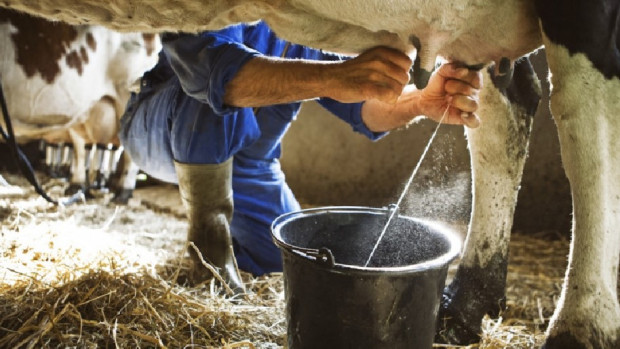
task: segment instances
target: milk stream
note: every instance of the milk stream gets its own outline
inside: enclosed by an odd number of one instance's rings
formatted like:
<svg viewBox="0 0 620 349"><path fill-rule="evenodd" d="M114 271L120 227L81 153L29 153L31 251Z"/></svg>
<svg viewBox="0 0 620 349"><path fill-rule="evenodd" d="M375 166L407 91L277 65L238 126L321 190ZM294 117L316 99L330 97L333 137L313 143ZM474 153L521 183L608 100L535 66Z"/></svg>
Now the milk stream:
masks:
<svg viewBox="0 0 620 349"><path fill-rule="evenodd" d="M368 258L364 266L367 267L375 253L377 248L384 236L392 220L395 215L399 210L400 205L411 184L419 169L421 164L425 157L444 119L447 114L450 107L450 103L446 108L444 112L428 142L423 152L407 182L396 204L391 206L391 210L390 215L385 225Z"/></svg>

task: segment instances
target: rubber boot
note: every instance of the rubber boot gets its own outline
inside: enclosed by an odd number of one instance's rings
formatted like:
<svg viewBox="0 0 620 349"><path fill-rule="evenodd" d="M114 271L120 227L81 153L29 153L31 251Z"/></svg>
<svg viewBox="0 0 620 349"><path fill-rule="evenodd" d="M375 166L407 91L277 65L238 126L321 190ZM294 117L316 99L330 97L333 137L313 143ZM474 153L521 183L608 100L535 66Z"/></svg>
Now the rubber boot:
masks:
<svg viewBox="0 0 620 349"><path fill-rule="evenodd" d="M176 170L181 198L186 209L189 222L188 241L193 242L201 253L204 260L217 268L220 275L232 290L236 293L241 293L245 292L238 270L234 255L230 227L233 211L232 178L232 158L222 164L190 164L175 162ZM190 280L195 283L201 282L213 276L211 272L204 266L194 248L190 245L189 250L192 262L190 273Z"/></svg>

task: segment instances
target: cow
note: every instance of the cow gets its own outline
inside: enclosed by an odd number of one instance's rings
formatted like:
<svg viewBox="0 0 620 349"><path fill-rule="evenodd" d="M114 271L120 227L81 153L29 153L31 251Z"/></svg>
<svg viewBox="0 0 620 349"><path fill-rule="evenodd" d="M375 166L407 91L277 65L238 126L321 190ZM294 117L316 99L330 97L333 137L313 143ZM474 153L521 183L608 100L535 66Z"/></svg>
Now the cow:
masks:
<svg viewBox="0 0 620 349"><path fill-rule="evenodd" d="M0 52L2 52L0 74L16 138L21 141L40 139L53 144L73 144L73 157L70 184L67 195L80 190L87 192L87 187L94 179L96 166L92 166L88 180L86 165L87 157L85 145L119 144L118 136L119 122L131 93L132 86L137 86L141 75L156 64L161 46L159 36L151 33L119 33L103 27L86 25L72 26L62 22L54 22L10 10L0 9ZM122 156L120 176L115 199L125 203L131 195L138 169L125 152Z"/></svg>
<svg viewBox="0 0 620 349"><path fill-rule="evenodd" d="M439 316L439 338L454 343L468 343L477 340L483 314L496 314L504 302L508 249L513 215L535 109L540 95L538 83L527 60L528 54L544 46L552 85L550 103L560 140L562 160L570 183L574 210L569 264L558 304L546 331L545 348L620 348L620 306L617 293L618 269L620 250L620 187L617 183L620 170L620 54L620 2L611 0L462 0L440 1L406 0L385 1L381 0L338 1L328 0L191 0L163 1L117 0L113 4L96 0L1 0L0 5L75 24L84 23L98 24L121 30L160 31L195 31L220 28L232 23L265 20L276 33L289 41L338 52L355 53L377 45L390 46L415 55L413 76L417 86L422 87L439 56L472 68L484 68L487 82L481 94L481 127L467 131L472 166L473 206L461 262L453 282L445 289Z"/></svg>

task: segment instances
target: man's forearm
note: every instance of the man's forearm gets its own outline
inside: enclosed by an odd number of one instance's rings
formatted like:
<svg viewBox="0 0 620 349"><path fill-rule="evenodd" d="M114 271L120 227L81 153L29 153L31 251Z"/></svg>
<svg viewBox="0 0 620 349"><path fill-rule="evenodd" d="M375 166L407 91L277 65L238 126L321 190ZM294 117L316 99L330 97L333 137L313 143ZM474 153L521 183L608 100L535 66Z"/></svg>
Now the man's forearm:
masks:
<svg viewBox="0 0 620 349"><path fill-rule="evenodd" d="M301 60L286 60L263 57L255 57L246 63L226 86L224 100L226 104L238 107L258 107L286 103L323 97L334 98L334 89L343 89L338 79L338 62L328 62ZM376 99L367 100L362 109L362 118L367 127L374 132L388 131L406 125L411 119L412 108L418 105L415 100L419 97L417 91L401 95L396 104L389 103Z"/></svg>
<svg viewBox="0 0 620 349"><path fill-rule="evenodd" d="M344 61L328 61L286 60L256 56L246 63L226 86L224 100L227 105L242 107L256 107L297 101L321 97L328 97L343 103L354 103L375 98L381 100L394 102L401 93L404 86L409 79L408 71L411 63L410 58L398 51L381 46L367 51L354 58Z"/></svg>
<svg viewBox="0 0 620 349"><path fill-rule="evenodd" d="M257 107L298 101L329 96L330 65L334 62L327 62L300 60L286 60L263 57L255 57L246 63L226 86L224 102L229 105L239 107Z"/></svg>

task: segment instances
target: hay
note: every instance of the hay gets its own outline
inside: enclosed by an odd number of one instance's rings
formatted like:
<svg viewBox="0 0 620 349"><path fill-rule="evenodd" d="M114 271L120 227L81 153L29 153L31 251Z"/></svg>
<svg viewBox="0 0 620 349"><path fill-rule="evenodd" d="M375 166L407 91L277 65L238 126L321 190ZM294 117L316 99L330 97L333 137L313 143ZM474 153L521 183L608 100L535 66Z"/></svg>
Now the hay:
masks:
<svg viewBox="0 0 620 349"><path fill-rule="evenodd" d="M257 279L243 273L244 280L251 293L243 297L229 297L216 280L193 287L186 285L187 267L184 251L186 222L173 213L152 211L137 201L121 209L109 204L105 197L94 201L64 208L53 207L39 199L24 185L27 195L0 199L0 348L86 348L105 347L128 348L282 348L286 341L283 283L280 273ZM484 318L481 333L482 342L469 346L435 345L435 348L538 348L543 344L545 327L555 307L566 265L568 241L546 233L535 236L516 234L512 236L507 293L507 309L496 319ZM47 182L47 189L56 194L61 193L62 185Z"/></svg>
<svg viewBox="0 0 620 349"><path fill-rule="evenodd" d="M569 249L569 240L565 237L559 236L554 232L542 232L534 235L526 235L518 234L514 235L510 245L510 254L507 283L507 309L503 316L511 325L513 319L518 319L518 323L534 326L546 325L556 306L561 289L566 269Z"/></svg>
<svg viewBox="0 0 620 349"><path fill-rule="evenodd" d="M0 251L0 348L93 348L97 347L140 348L270 348L283 347L286 333L283 310L283 287L280 273L257 279L243 273L249 293L243 296L228 296L220 283L215 280L191 287L186 284L188 269L185 240L187 225L184 219L151 211L135 201L126 207L117 207L108 203L109 198L102 197L94 201L64 208L51 206L30 192L21 198L0 199L1 228ZM47 189L54 194L62 193L63 182L47 182Z"/></svg>
<svg viewBox="0 0 620 349"><path fill-rule="evenodd" d="M481 343L465 347L443 346L447 348L513 349L540 348L544 343L544 333L550 317L554 311L561 288L566 267L569 244L568 240L554 232L543 232L532 235L526 235L514 232L511 238L506 293L507 298L506 309L495 319L486 316L483 320L481 328Z"/></svg>
<svg viewBox="0 0 620 349"><path fill-rule="evenodd" d="M52 285L43 284L35 280L21 281L11 287L1 287L0 292L0 347L7 348L113 347L120 348L143 347L178 348L186 347L259 348L283 346L285 332L281 306L282 290L279 276L250 280L249 285L254 294L243 297L226 297L219 295L219 288L214 282L193 288L181 286L161 277L147 274L127 274L93 270L74 281Z"/></svg>

